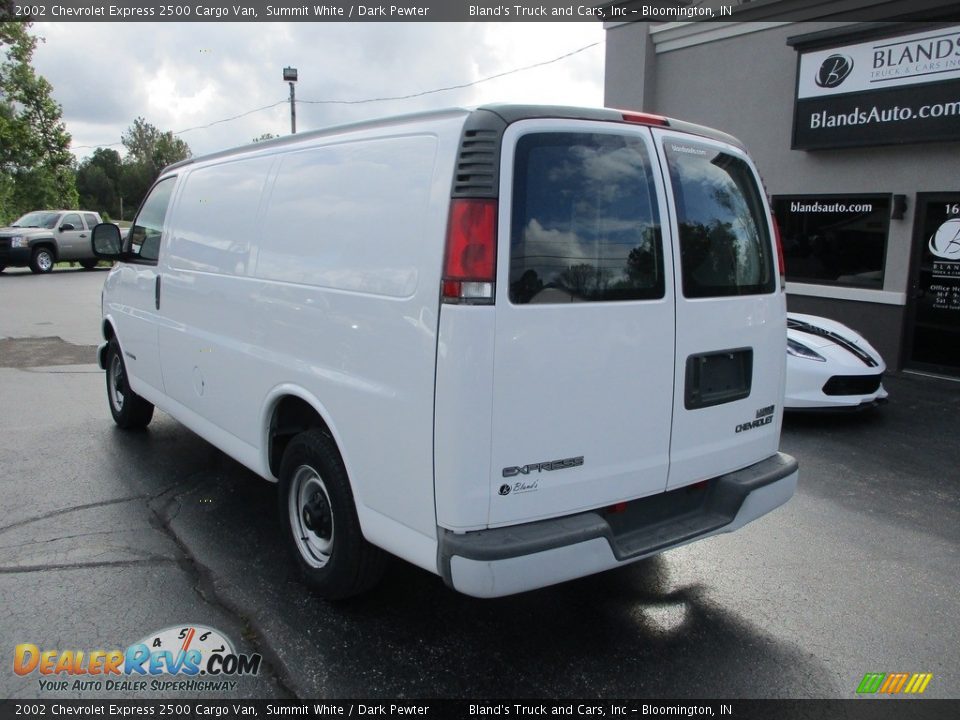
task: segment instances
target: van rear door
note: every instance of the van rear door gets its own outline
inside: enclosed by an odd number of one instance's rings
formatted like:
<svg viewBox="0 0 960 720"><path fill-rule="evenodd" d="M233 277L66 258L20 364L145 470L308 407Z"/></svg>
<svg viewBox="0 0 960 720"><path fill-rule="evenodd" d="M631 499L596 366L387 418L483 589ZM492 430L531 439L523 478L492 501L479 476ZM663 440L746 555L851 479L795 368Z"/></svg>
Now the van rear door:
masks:
<svg viewBox="0 0 960 720"><path fill-rule="evenodd" d="M785 367L785 300L777 282L777 261L773 230L760 179L749 158L737 147L693 135L658 129L653 130L667 182L675 263L676 309L676 345L674 413L668 488L678 487L749 465L776 453L779 441Z"/></svg>
<svg viewBox="0 0 960 720"><path fill-rule="evenodd" d="M674 272L666 226L665 191L650 128L612 123L533 118L511 124L503 135L499 213L489 521L495 526L565 514L664 491L667 482L675 368Z"/></svg>

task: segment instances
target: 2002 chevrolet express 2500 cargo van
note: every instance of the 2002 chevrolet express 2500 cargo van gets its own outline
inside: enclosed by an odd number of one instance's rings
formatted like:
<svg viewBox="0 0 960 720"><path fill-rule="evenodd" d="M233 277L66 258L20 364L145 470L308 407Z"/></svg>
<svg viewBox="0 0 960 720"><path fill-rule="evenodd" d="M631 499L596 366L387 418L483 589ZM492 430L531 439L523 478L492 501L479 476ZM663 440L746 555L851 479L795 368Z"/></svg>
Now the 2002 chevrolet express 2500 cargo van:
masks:
<svg viewBox="0 0 960 720"><path fill-rule="evenodd" d="M738 528L786 502L795 490L798 464L778 451L785 372L786 319L774 226L755 167L735 138L703 127L640 113L558 107L490 106L414 115L293 136L178 163L166 169L149 192L122 246L116 225L97 226L93 241L99 257L120 260L104 282L101 359L112 417L123 428L145 427L157 406L266 479L279 479L279 507L288 542L307 582L326 598L354 595L375 583L386 551L440 575L455 590L481 597L506 595L613 568L694 540Z"/></svg>

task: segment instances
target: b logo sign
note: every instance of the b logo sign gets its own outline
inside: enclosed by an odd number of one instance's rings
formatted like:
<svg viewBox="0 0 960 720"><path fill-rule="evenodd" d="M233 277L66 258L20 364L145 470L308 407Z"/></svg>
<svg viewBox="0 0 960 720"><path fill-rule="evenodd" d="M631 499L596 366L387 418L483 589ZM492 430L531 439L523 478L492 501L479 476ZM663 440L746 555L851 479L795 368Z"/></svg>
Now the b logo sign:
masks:
<svg viewBox="0 0 960 720"><path fill-rule="evenodd" d="M848 56L837 54L833 54L826 58L821 65L818 71L815 81L818 86L824 88L833 88L839 86L849 75L853 68L853 60Z"/></svg>
<svg viewBox="0 0 960 720"><path fill-rule="evenodd" d="M952 218L943 223L931 237L928 246L932 254L937 257L948 260L960 260L960 218Z"/></svg>

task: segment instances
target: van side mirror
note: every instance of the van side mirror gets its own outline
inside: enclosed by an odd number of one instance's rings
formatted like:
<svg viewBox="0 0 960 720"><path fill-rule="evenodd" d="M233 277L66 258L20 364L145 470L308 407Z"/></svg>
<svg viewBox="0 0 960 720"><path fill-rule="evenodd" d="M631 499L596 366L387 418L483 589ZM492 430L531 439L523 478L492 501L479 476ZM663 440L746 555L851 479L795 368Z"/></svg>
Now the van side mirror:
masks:
<svg viewBox="0 0 960 720"><path fill-rule="evenodd" d="M100 223L93 228L91 243L93 253L98 259L105 260L119 260L121 255L122 245L120 230L118 226L112 223Z"/></svg>
<svg viewBox="0 0 960 720"><path fill-rule="evenodd" d="M59 227L59 231L63 232L64 231L71 231L76 229L74 225L70 223L64 223Z"/></svg>

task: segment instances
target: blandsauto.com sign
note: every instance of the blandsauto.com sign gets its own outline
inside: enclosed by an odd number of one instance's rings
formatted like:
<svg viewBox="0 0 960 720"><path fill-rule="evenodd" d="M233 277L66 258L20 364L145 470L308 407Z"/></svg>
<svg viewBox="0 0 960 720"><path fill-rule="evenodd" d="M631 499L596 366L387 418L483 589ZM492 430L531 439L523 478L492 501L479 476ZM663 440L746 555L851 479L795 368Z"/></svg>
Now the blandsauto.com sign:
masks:
<svg viewBox="0 0 960 720"><path fill-rule="evenodd" d="M800 51L792 146L797 149L813 149L954 140L960 139L960 26L952 26L814 51Z"/></svg>

